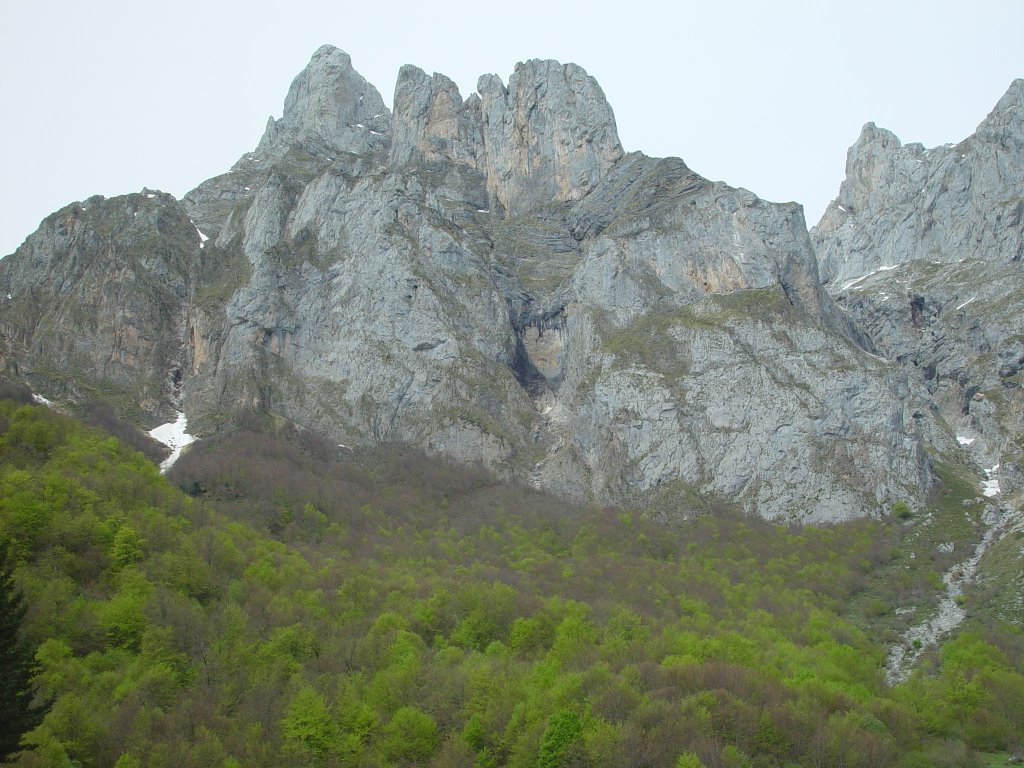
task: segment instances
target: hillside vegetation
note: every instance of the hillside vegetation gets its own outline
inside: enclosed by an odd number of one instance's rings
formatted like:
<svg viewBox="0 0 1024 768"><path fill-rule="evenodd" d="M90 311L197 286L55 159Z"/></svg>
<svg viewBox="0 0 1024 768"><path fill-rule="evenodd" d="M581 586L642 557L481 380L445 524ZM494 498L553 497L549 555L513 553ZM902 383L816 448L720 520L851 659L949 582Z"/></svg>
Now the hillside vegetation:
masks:
<svg viewBox="0 0 1024 768"><path fill-rule="evenodd" d="M827 527L782 527L722 513L668 528L610 509L582 508L405 450L354 453L289 429L245 432L194 447L165 479L151 462L106 434L42 407L0 400L0 536L12 543L18 582L29 606L22 631L38 649L37 702L49 708L41 724L26 735L18 766L487 766L646 766L728 768L771 766L952 766L980 764L979 753L1019 750L1024 732L1024 635L1009 625L967 628L951 639L902 686L884 684L886 621L894 605L876 575L897 573L903 521L862 521ZM934 589L933 564L924 563L893 589Z"/></svg>

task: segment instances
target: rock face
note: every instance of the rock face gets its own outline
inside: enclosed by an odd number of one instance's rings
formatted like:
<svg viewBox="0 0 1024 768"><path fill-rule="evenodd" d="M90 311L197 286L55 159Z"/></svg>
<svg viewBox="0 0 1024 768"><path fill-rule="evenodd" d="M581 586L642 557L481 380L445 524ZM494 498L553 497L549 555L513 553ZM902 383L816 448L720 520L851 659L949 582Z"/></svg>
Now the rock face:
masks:
<svg viewBox="0 0 1024 768"><path fill-rule="evenodd" d="M867 336L824 290L800 206L774 204L692 173L681 160L623 153L611 110L596 82L577 66L537 60L518 65L507 87L494 75L481 78L477 93L464 100L450 79L405 66L398 77L393 112L353 69L346 54L325 46L291 85L281 120L272 120L257 149L177 202L166 196L143 199L175 226L165 226L151 257L132 249L131 270L156 275L152 299L139 298L140 347L131 382L106 361L125 323L104 315L85 345L76 323L47 321L52 313L92 312L99 286L122 278L101 244L89 251L98 279L71 287L55 278L80 239L105 243L91 221L77 237L58 237L47 222L22 249L0 263L0 290L20 296L35 285L36 303L13 314L4 304L0 349L7 367L42 385L92 376L155 424L157 411L180 405L196 434L225 428L231 414L254 409L327 432L346 444L399 441L466 461L481 461L502 475L573 496L636 505L669 500L662 509L687 510L698 497L716 496L768 517L829 520L879 512L896 499L920 500L931 479L924 438L956 442L932 417L903 370L878 359ZM144 376L164 377L161 395L132 388ZM55 355L50 347L85 349L82 360ZM138 196L91 203L119 211Z"/></svg>
<svg viewBox="0 0 1024 768"><path fill-rule="evenodd" d="M928 149L917 143L904 145L890 132L868 123L848 153L845 182L811 235L819 256L821 279L827 284L843 285L878 268L922 259L946 264L973 258L1002 263L1019 262L1024 255L1024 201L1021 190L1024 176L1024 79L1017 79L972 136L957 144Z"/></svg>
<svg viewBox="0 0 1024 768"><path fill-rule="evenodd" d="M257 150L269 153L299 140L310 148L333 154L350 153L359 155L381 150L387 145L382 133L389 122L389 115L378 91L353 69L349 55L331 46L322 46L314 55L309 65L293 82L285 99L283 117L278 121L271 120Z"/></svg>
<svg viewBox="0 0 1024 768"><path fill-rule="evenodd" d="M840 305L871 338L879 353L904 368L914 391L932 407L941 428L958 436L958 443L984 469L996 467L1003 493L1020 487L1024 412L1021 371L1024 361L1024 80L1016 80L974 134L958 144L927 150L916 144L901 145L894 135L869 124L849 152L846 181L811 235L818 253L821 272Z"/></svg>
<svg viewBox="0 0 1024 768"><path fill-rule="evenodd" d="M479 79L484 145L484 169L490 198L513 216L525 213L552 202L578 201L591 192L623 154L612 112L598 84L581 68L573 64L563 65L553 61L531 61L518 65L506 88L495 75L487 75Z"/></svg>
<svg viewBox="0 0 1024 768"><path fill-rule="evenodd" d="M202 239L185 212L168 194L145 191L109 200L97 197L67 206L46 218L15 254L0 261L0 365L17 375L23 362L37 387L60 399L112 399L134 418L171 413L168 397L180 384L184 373L180 365L192 265Z"/></svg>

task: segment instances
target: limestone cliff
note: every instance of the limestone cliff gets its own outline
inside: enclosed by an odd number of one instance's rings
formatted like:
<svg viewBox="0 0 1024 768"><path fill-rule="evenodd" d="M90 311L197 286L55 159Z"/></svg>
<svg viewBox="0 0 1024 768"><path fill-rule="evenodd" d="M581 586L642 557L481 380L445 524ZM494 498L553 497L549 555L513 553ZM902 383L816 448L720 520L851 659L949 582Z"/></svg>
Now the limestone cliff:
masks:
<svg viewBox="0 0 1024 768"><path fill-rule="evenodd" d="M916 399L903 370L877 359L869 339L824 291L800 206L773 204L691 172L682 161L623 152L610 108L596 82L577 66L535 60L518 65L507 86L490 74L466 100L449 79L403 66L391 111L340 50L324 46L290 88L281 120L272 120L256 150L179 201L163 196L144 199L172 223L145 261L156 284L141 335L148 345L124 376L105 362L125 323L104 314L84 346L75 323L46 321L52 313L93 312L97 285L84 285L77 294L52 277L76 247L45 224L20 251L0 262L0 290L21 296L30 283L39 294L30 308L3 311L0 343L6 366L41 384L94 377L99 386L154 419L159 409L181 404L198 433L224 428L233 413L257 409L328 433L345 443L402 441L466 461L481 461L502 475L575 496L640 506L652 499L722 498L769 517L828 520L873 513L898 499L920 500L931 480L924 439L952 441ZM121 274L100 245L90 252L102 281L117 285ZM143 376L165 377L162 391L136 389ZM131 204L131 196L91 204L113 212ZM85 348L82 359L52 354L51 346ZM110 240L113 256L129 246ZM85 239L99 238L91 222Z"/></svg>
<svg viewBox="0 0 1024 768"><path fill-rule="evenodd" d="M914 391L931 404L937 423L958 436L958 444L985 469L996 467L1004 494L1020 488L1024 413L1021 370L1024 365L1024 92L1024 80L1017 79L973 135L956 145L925 149L919 144L902 145L895 135L869 124L848 154L847 175L838 195L811 233L828 286L842 307L869 334L879 353L905 369Z"/></svg>
<svg viewBox="0 0 1024 768"><path fill-rule="evenodd" d="M30 375L34 385L56 398L76 400L109 399L134 419L170 414L169 400L185 375L180 362L192 266L202 238L182 207L167 194L147 191L109 200L97 197L69 205L48 217L14 254L0 261L0 366L12 373Z"/></svg>
<svg viewBox="0 0 1024 768"><path fill-rule="evenodd" d="M903 145L895 135L869 122L848 153L845 182L812 233L823 281L837 288L874 270L915 260L929 260L945 264L971 258L1003 263L1020 261L1024 253L1024 202L1021 191L1024 174L1024 79L1016 79L974 134L958 144L927 149L918 143Z"/></svg>

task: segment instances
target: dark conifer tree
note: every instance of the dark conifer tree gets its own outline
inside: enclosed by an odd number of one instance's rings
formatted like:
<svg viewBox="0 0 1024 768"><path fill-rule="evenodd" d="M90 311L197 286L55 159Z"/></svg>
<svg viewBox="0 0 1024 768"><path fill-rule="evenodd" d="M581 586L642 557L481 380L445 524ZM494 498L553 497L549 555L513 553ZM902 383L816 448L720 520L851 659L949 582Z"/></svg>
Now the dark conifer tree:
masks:
<svg viewBox="0 0 1024 768"><path fill-rule="evenodd" d="M31 682L35 669L34 651L20 631L26 610L23 596L16 587L13 574L14 558L8 541L0 541L0 763L20 750L20 737L41 722L44 710L32 707L33 694Z"/></svg>

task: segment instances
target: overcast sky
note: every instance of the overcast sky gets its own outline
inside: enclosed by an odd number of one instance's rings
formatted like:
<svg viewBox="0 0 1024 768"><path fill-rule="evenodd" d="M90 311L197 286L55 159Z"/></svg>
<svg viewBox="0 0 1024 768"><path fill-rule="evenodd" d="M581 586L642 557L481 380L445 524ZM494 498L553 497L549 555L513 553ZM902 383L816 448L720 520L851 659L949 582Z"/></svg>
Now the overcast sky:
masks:
<svg viewBox="0 0 1024 768"><path fill-rule="evenodd" d="M843 178L846 151L868 120L894 131L904 142L919 141L930 147L969 136L1016 77L1024 77L1024 2L1020 0L847 1L615 2L393 0L250 2L110 0L0 0L0 161L3 169L0 255L12 252L49 212L94 194L116 195L151 187L180 196L202 181L225 170L257 144L269 115L280 117L287 86L323 42L350 52L355 67L391 102L398 69L407 62L450 76L468 97L482 73L496 73L506 82L517 61L545 57L579 64L598 80L615 112L623 147L656 156L677 155L703 176L750 189L768 200L802 202L810 226L818 219Z"/></svg>

